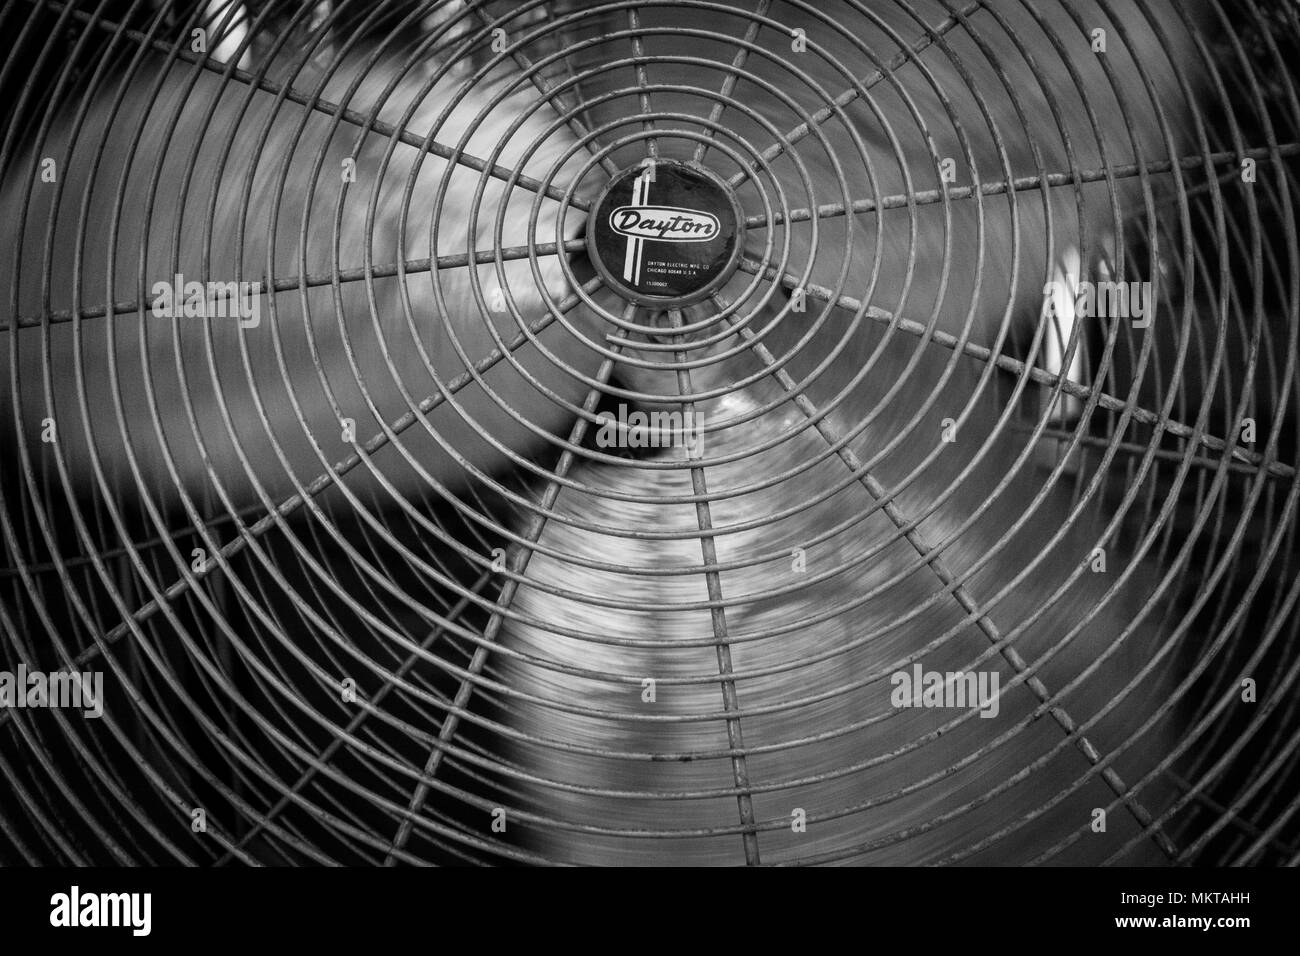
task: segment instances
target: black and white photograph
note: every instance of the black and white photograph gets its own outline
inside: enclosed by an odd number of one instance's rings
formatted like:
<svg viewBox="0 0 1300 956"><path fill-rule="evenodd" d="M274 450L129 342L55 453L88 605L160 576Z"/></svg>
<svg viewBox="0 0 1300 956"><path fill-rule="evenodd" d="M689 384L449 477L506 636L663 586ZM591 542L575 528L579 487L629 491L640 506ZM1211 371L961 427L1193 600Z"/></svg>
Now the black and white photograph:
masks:
<svg viewBox="0 0 1300 956"><path fill-rule="evenodd" d="M455 886L543 895L526 871L549 866L613 869L605 891L634 893L633 869L677 869L683 911L717 903L722 886L687 873L705 867L866 867L851 883L774 882L780 893L959 897L1014 921L1021 910L1111 940L1174 928L1232 947L1269 923L1243 882L1300 867L1300 1L1262 0L0 0L0 875L20 896L0 891L0 923L75 940L178 940L228 916L185 916L186 886L234 914L272 893L306 893L336 867L356 893ZM451 868L464 876L428 882L414 868ZM999 886L1043 894L1021 908Z"/></svg>

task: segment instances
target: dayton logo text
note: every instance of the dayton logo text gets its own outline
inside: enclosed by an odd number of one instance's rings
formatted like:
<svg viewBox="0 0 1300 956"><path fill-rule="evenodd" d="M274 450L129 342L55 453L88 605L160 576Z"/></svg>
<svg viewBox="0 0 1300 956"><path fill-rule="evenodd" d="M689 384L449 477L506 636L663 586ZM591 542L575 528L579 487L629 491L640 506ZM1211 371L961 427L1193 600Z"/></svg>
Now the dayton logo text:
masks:
<svg viewBox="0 0 1300 956"><path fill-rule="evenodd" d="M621 206L611 212L609 221L612 229L619 234L633 238L680 242L706 242L718 235L720 228L719 220L710 213L685 208L653 206Z"/></svg>

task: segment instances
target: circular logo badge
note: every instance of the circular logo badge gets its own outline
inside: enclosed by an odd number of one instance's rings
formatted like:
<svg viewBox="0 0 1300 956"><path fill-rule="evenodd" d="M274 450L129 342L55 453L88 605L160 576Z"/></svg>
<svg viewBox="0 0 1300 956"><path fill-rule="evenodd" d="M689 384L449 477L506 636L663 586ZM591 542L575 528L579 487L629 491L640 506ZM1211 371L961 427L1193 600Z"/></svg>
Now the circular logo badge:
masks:
<svg viewBox="0 0 1300 956"><path fill-rule="evenodd" d="M704 168L672 160L656 160L623 170L611 180L591 210L587 232L588 251L597 270L608 284L629 300L650 306L675 307L702 300L726 282L740 262L744 220L732 193L721 179Z"/></svg>

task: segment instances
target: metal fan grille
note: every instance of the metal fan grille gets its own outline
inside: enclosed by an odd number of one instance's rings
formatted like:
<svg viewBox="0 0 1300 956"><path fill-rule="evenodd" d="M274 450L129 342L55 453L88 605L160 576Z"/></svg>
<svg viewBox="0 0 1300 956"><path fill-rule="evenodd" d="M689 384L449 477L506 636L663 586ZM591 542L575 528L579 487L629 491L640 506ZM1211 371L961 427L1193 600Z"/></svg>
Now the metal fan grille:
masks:
<svg viewBox="0 0 1300 956"><path fill-rule="evenodd" d="M0 169L36 186L54 116L88 114L96 93L178 64L185 75L215 74L231 96L270 94L285 125L319 113L344 137L373 136L448 164L434 197L404 184L403 207L446 202L454 168L478 174L470 221L493 220L494 244L415 259L375 260L379 242L367 221L360 250L342 248L329 272L266 272L264 286L286 296L386 279L428 284L441 313L506 311L520 330L487 353L375 432L285 496L235 510L216 489L176 514L150 505L149 477L123 487L99 471L97 494L78 493L57 450L18 438L0 492L6 567L0 574L0 664L105 669L115 696L99 722L54 711L0 711L0 861L79 863L547 863L549 854L489 825L497 808L532 831L584 829L534 797L528 769L500 750L502 736L550 749L558 744L511 721L523 701L499 641L522 590L571 598L570 589L529 575L549 525L575 523L556 503L577 491L631 501L636 494L586 487L573 471L587 462L687 476L689 490L655 499L694 510L695 528L639 533L642 544L698 540L699 564L636 573L701 580L711 629L694 643L716 649L717 673L676 682L719 688L718 708L686 717L723 727L729 768L736 823L706 835L738 843L748 864L764 862L765 835L789 825L755 811L755 798L784 786L750 775L755 752L733 651L724 573L779 556L718 557L719 467L765 450L670 460L619 457L592 444L607 402L654 403L665 395L629 384L663 374L684 412L756 383L771 390L741 417L754 420L792 408L820 451L760 480L771 485L831 465L843 478L819 500L783 504L792 515L854 484L895 527L939 600L955 603L1014 675L1077 761L1079 784L1100 780L1139 829L1108 861L1147 843L1175 862L1300 864L1300 714L1297 708L1296 446L1300 255L1293 208L1300 108L1289 65L1300 51L1300 11L1293 3L1210 5L1214 36L1196 33L1209 91L1193 117L1197 151L1009 178L1010 159L967 186L918 181L899 193L879 190L873 153L843 112L930 55L957 58L948 40L1008 30L994 8L975 0L929 20L902 4L914 28L885 54L864 48L829 12L801 2L674 3L683 25L655 26L656 3L602 3L552 9L550 3L93 4L7 0L0 17L14 40L0 83L10 92ZM849 390L822 402L773 341L765 309L789 319L802 292L801 336L833 338L873 324L1004 376L1008 401L1033 409L1008 421L1041 451L1075 518L1094 517L1162 570L1144 605L1185 662L1155 717L1185 708L1183 738L1152 775L1178 795L1153 814L1142 795L1152 782L1125 780L1007 636L1017 630L929 536L834 419ZM924 314L885 311L851 294L848 218L880 231L884 211L988 204L1137 179L1146 209L1167 203L1190 229L1174 246L1139 223L1126 228L1116 267L1123 275L1161 244L1167 283L1185 294L1175 352L1154 351L1127 327L1063 337L1058 349L1092 371L1080 382L1045 363L1046 336L1021 343L1005 324L995 343L937 328ZM742 291L663 311L615 300L568 227L591 210L593 189L671 143L721 175L746 209ZM512 466L503 477L465 462L466 487L455 494L431 483L420 499L373 490L327 498L349 474L383 473L372 461L477 385L526 426L484 377L506 365L574 419L536 455L495 444ZM524 89L545 130L516 163L503 161L509 130L491 154L380 117L381 107L322 97L362 35L376 52L366 66L428 71L427 93L452 62L477 71L458 88L469 103L479 78L511 59L517 79L472 105L484 117ZM583 307L603 316L607 330L594 374L546 354L586 391L580 403L558 394L514 355L554 326L584 336L571 314ZM830 90L789 57L785 89L754 67L800 23L836 35L856 57ZM23 312L15 282L2 335L144 315L144 303L81 285L72 308ZM526 246L505 240L506 205L485 205L483 190L493 181L526 198L535 228L544 197L565 209L552 236L532 227ZM795 227L809 228L816 259L845 263L833 285L819 285L790 249ZM539 319L525 317L505 265L526 261L547 306ZM695 114L659 108L680 70L694 76ZM56 244L53 225L26 219L9 225L16 247ZM949 855L957 863L1033 824L1031 812ZM529 157L563 130L573 143L544 176L535 175ZM749 104L758 94L783 104L794 122L777 129ZM853 845L783 859L809 864L854 858L867 848ZM629 615L661 611L653 599L609 594L609 606ZM1043 843L1034 861L1050 862L1080 838L1086 826ZM540 270L557 259L573 292L553 298ZM448 301L442 284L467 272L473 303ZM718 386L709 371L734 359L753 369ZM624 669L594 670L585 677L638 690ZM816 152L835 174L816 186L803 159ZM993 780L957 819L1016 783ZM1250 709L1232 706L1246 677L1259 688ZM793 630L785 625L745 633L755 643ZM205 27L209 51L191 53L187 38ZM712 61L691 51L707 42L730 54ZM646 842L683 836L668 828L635 834ZM620 642L562 623L604 649ZM576 700L574 712L600 717L601 704ZM339 697L341 676L356 680L357 698ZM325 225L301 220L298 246ZM11 404L33 401L12 375ZM175 142L194 165L203 143ZM1148 691L1141 673L1119 696ZM898 426L914 434L928 408ZM830 57L815 39L806 57ZM82 387L46 381L46 393Z"/></svg>

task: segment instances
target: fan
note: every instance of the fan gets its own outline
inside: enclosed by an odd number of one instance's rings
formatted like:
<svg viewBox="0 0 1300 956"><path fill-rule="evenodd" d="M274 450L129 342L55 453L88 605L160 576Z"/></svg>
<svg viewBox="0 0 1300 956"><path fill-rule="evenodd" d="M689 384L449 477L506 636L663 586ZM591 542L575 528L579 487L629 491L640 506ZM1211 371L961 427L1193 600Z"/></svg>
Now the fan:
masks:
<svg viewBox="0 0 1300 956"><path fill-rule="evenodd" d="M1 193L5 463L0 478L0 774L0 862L93 864L1294 864L1300 861L1296 528L1300 270L1293 196L1300 144L1300 9L1294 2L1135 0L612 0L608 2L7 0Z"/></svg>

